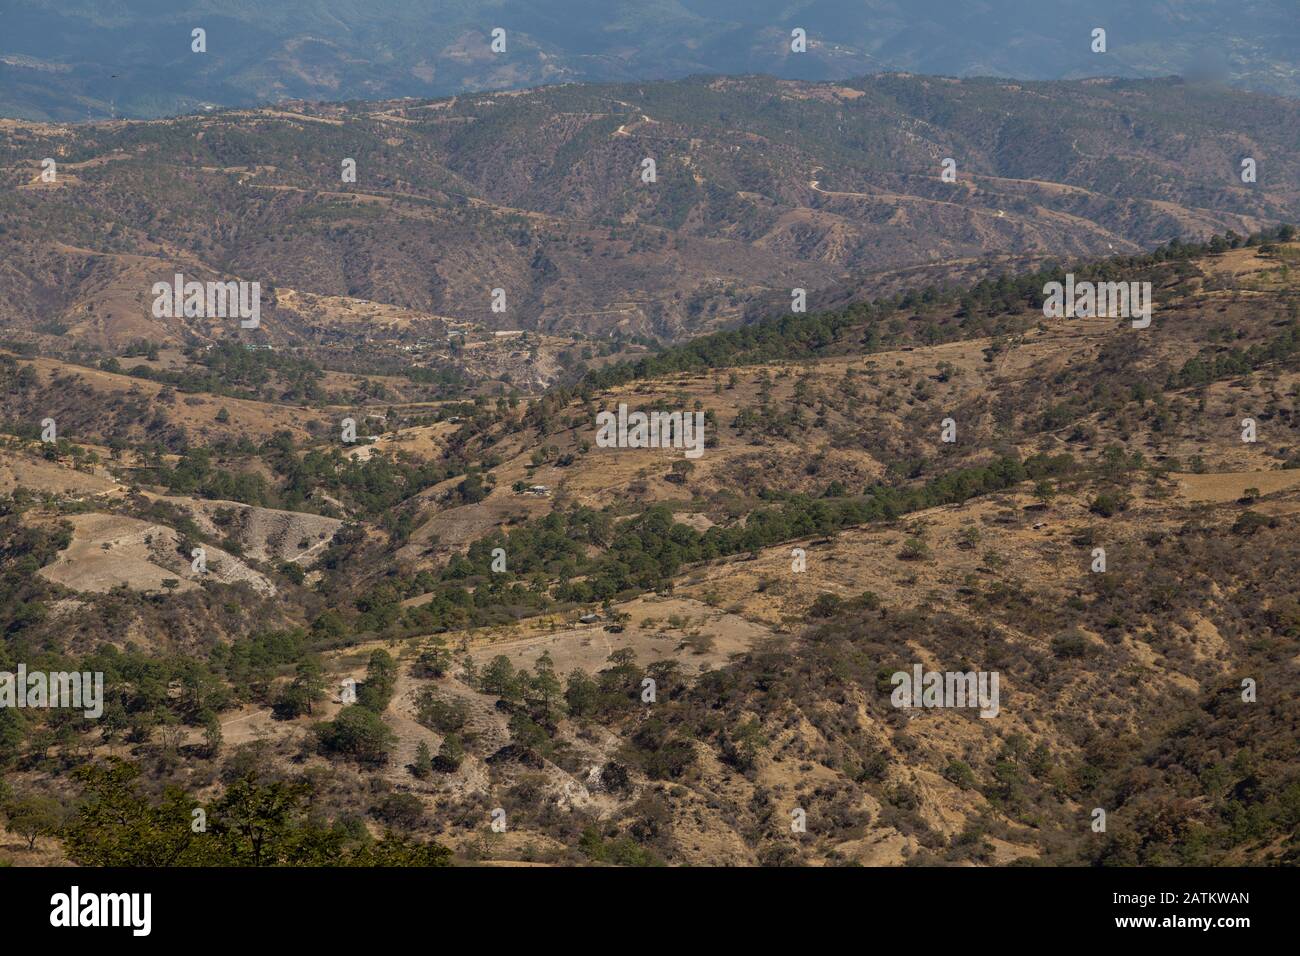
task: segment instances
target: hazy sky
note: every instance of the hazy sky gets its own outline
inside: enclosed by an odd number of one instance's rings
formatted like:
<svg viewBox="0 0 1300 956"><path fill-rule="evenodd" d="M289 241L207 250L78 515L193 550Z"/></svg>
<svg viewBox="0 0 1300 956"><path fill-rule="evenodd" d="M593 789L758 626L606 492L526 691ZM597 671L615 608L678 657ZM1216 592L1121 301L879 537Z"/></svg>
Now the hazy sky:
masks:
<svg viewBox="0 0 1300 956"><path fill-rule="evenodd" d="M255 0L6 0L0 41L0 114L80 120L87 115L150 115L295 98L335 99L446 95L467 90L514 88L554 82L659 79L698 73L765 73L811 79L836 79L883 70L1043 79L1112 75L1138 77L1202 72L1251 89L1300 96L1300 21L1296 0L1161 0L805 0L291 0L279 3ZM1093 51L1093 30L1106 30L1106 52ZM806 50L791 50L796 28L806 32ZM494 28L504 30L504 50L490 49ZM192 50L194 29L205 30L203 51Z"/></svg>

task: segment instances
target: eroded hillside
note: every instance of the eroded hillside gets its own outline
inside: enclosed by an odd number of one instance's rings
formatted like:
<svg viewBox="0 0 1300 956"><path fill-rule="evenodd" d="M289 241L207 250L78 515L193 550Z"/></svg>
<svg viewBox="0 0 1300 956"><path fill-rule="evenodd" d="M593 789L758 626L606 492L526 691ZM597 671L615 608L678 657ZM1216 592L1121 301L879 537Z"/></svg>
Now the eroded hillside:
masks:
<svg viewBox="0 0 1300 956"><path fill-rule="evenodd" d="M669 83L562 87L446 99L219 111L165 121L59 126L7 122L0 130L0 234L10 253L0 271L0 326L16 341L82 349L95 362L139 340L178 347L231 340L314 356L381 343L435 372L461 367L447 333L466 329L549 331L567 342L497 371L545 385L558 380L555 356L578 337L684 337L788 308L792 289L806 289L814 309L939 281L961 283L1042 260L1140 252L1170 238L1253 231L1300 217L1297 106L1287 100L1168 80L1037 83L879 75L834 85L756 78L699 78ZM153 286L180 273L193 281L258 281L263 299L259 327L156 314ZM1247 159L1255 162L1253 181L1242 181Z"/></svg>
<svg viewBox="0 0 1300 956"><path fill-rule="evenodd" d="M1152 323L1137 329L1129 317L1044 318L1044 290L1063 267L890 295L832 311L780 317L621 361L596 361L576 384L524 395L384 403L344 371L316 378L296 365L226 356L213 369L241 369L239 394L212 394L197 371L174 385L12 352L0 364L7 436L0 457L3 659L105 672L106 722L1 713L6 780L26 796L53 799L68 826L15 859L125 862L84 823L85 807L60 791L64 774L89 756L129 758L144 805L167 783L214 807L242 786L293 788L306 820L330 819L337 852L363 853L385 829L446 845L460 861L755 864L1294 863L1299 783L1294 753L1300 596L1293 575L1300 506L1300 249L1290 228L1070 266L1080 280L1151 282ZM914 668L999 674L997 712L896 707L890 676ZM701 415L700 450L602 446L596 415L619 406ZM226 859L220 838L188 837L188 817L160 814L184 860ZM338 431L344 415L361 424L356 443ZM166 350L146 360L164 370L182 357ZM58 441L42 441L42 416L56 420ZM1109 815L1105 834L1090 827L1097 807Z"/></svg>

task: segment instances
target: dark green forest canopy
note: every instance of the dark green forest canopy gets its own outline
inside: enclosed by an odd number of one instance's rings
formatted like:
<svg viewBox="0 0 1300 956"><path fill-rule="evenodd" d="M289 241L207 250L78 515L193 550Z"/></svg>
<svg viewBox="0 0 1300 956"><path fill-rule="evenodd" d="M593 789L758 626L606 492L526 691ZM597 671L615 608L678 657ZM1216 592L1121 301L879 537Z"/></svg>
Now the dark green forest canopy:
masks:
<svg viewBox="0 0 1300 956"><path fill-rule="evenodd" d="M1068 266L1053 265L1032 273L984 279L963 291L932 286L827 312L785 315L766 319L741 328L710 334L635 361L626 361L588 372L581 385L597 390L678 373L843 354L867 353L909 345L929 345L1018 331L1037 319L1025 313L1042 308L1044 287L1048 282L1063 282L1067 272L1073 272L1079 281L1156 281L1178 274L1178 266L1208 252L1293 238L1296 227L1285 225L1244 238L1232 235L1191 243L1176 239L1146 255L1117 257ZM899 314L912 314L910 321L898 321Z"/></svg>

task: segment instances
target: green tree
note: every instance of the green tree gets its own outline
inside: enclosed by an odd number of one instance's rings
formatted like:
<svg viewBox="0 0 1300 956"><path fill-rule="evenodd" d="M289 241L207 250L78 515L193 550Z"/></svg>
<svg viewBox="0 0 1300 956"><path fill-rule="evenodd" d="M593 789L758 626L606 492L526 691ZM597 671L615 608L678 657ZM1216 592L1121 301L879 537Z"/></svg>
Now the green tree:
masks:
<svg viewBox="0 0 1300 956"><path fill-rule="evenodd" d="M1056 489L1053 483L1049 480L1044 479L1037 482L1034 487L1034 497L1044 505L1049 505L1056 494Z"/></svg>
<svg viewBox="0 0 1300 956"><path fill-rule="evenodd" d="M429 777L433 769L433 764L431 752L427 742L421 740L417 748L417 752L411 768L412 775L419 779L425 779Z"/></svg>
<svg viewBox="0 0 1300 956"><path fill-rule="evenodd" d="M464 749L459 734L448 734L444 739L433 765L436 770L445 773L452 773L459 769L465 755Z"/></svg>
<svg viewBox="0 0 1300 956"><path fill-rule="evenodd" d="M325 684L318 659L312 657L298 663L293 681L281 692L274 706L277 716L283 719L288 719L306 714L312 714L314 705L325 697Z"/></svg>
<svg viewBox="0 0 1300 956"><path fill-rule="evenodd" d="M382 649L377 649L370 655L364 684L357 689L357 704L380 714L386 709L394 693L398 674L397 663L388 652Z"/></svg>
<svg viewBox="0 0 1300 956"><path fill-rule="evenodd" d="M64 847L70 859L83 866L200 866L213 863L217 856L209 835L191 830L192 812L200 804L177 787L165 788L160 806L156 806L138 793L135 782L140 770L134 765L114 758L104 763L86 764L73 771L73 778L83 786L82 800L62 832Z"/></svg>
<svg viewBox="0 0 1300 956"><path fill-rule="evenodd" d="M420 654L412 668L412 674L417 677L428 678L441 678L450 670L452 662L451 655L439 638L436 647L424 649Z"/></svg>
<svg viewBox="0 0 1300 956"><path fill-rule="evenodd" d="M265 866L280 863L305 862L303 856L311 851L298 840L295 831L301 801L308 791L306 784L277 781L263 785L248 776L233 783L212 810L212 829L232 864L244 866Z"/></svg>
<svg viewBox="0 0 1300 956"><path fill-rule="evenodd" d="M586 673L578 668L568 674L565 697L569 713L576 717L586 717L595 714L598 707L600 693L598 684Z"/></svg>
<svg viewBox="0 0 1300 956"><path fill-rule="evenodd" d="M18 755L25 736L23 718L17 710L10 708L0 708L0 768L6 767L14 761Z"/></svg>
<svg viewBox="0 0 1300 956"><path fill-rule="evenodd" d="M27 841L28 850L34 849L36 840L42 836L51 836L57 833L63 817L63 809L59 802L51 797L43 795L29 795L10 800L4 805L3 810L8 830L17 834Z"/></svg>
<svg viewBox="0 0 1300 956"><path fill-rule="evenodd" d="M203 721L205 750L209 758L216 757L220 750L223 742L223 735L219 716L214 712L208 712Z"/></svg>
<svg viewBox="0 0 1300 956"><path fill-rule="evenodd" d="M484 692L495 695L509 701L517 701L520 696L520 689L513 665L505 655L498 655L492 659L484 670L481 679L481 685Z"/></svg>
<svg viewBox="0 0 1300 956"><path fill-rule="evenodd" d="M543 652L534 666L534 676L531 682L532 691L537 705L537 714L543 721L550 722L562 716L564 704L563 685L554 670L553 661L548 652Z"/></svg>
<svg viewBox="0 0 1300 956"><path fill-rule="evenodd" d="M367 764L381 764L387 761L389 748L395 737L378 714L368 708L358 705L343 707L333 721L318 724L314 729L322 747L328 752L347 756Z"/></svg>
<svg viewBox="0 0 1300 956"><path fill-rule="evenodd" d="M389 825L407 831L419 828L426 822L426 814L423 802L412 793L389 793L372 812L376 818Z"/></svg>

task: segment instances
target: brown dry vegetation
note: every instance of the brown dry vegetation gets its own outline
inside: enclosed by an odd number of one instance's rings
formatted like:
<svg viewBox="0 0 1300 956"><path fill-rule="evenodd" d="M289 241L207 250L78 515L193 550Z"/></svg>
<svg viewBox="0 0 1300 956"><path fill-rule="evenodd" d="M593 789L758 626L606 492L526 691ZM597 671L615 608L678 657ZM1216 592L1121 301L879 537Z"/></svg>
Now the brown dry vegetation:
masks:
<svg viewBox="0 0 1300 956"><path fill-rule="evenodd" d="M793 355L552 390L522 401L376 403L375 442L349 450L337 440L338 405L188 392L43 356L9 353L2 382L13 435L0 457L0 543L7 561L4 664L20 659L89 660L111 673L112 727L54 720L24 724L4 739L6 780L23 793L58 794L75 813L65 775L90 759L127 755L142 766L147 794L173 783L208 801L242 777L308 782L313 811L346 827L355 841L392 827L446 844L465 862L730 864L1295 863L1300 801L1295 750L1300 589L1295 580L1300 491L1300 371L1294 351L1262 351L1296 333L1295 243L1238 244L1219 252L1106 266L1148 274L1156 286L1155 323L1143 332L1118 319L1052 320L1012 293L988 304L941 296L852 309L826 339ZM709 445L692 470L673 469L682 451L595 448L594 413L619 405L705 411ZM1001 713L893 708L889 674L912 667L1000 673ZM818 514L884 499L918 504L762 538L772 514ZM905 498L1009 463L1015 479L937 500ZM363 710L378 745L343 745L332 731ZM349 708L338 693L347 677L387 694ZM46 414L60 421L61 444L40 443L28 427ZM7 843L0 854L19 863L62 861L52 843L36 859ZM190 574L186 554L201 541L216 574ZM704 547L753 528L753 546ZM1091 808L1108 809L1108 833L1090 832ZM506 571L488 570L494 546L505 546ZM939 441L943 418L957 422L957 442ZM1258 442L1240 440L1245 417L1257 421ZM504 835L488 827L497 807L509 820ZM807 813L807 833L791 832L792 811ZM1257 701L1242 700L1244 679L1257 682Z"/></svg>

